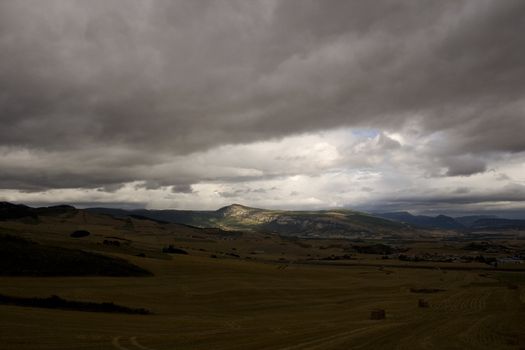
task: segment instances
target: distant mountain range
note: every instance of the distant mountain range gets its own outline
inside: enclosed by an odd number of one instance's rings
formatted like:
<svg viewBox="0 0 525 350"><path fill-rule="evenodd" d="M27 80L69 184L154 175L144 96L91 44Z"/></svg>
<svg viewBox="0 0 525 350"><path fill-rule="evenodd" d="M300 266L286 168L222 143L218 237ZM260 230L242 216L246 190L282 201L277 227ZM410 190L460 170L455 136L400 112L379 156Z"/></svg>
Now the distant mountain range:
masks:
<svg viewBox="0 0 525 350"><path fill-rule="evenodd" d="M443 215L434 216L413 215L408 212L398 212L371 214L350 210L343 209L308 211L290 211L253 208L237 204L233 204L214 211L168 210L150 210L144 209L130 210L106 208L89 208L84 210L91 213L110 215L119 218L129 217L153 220L159 223L177 223L202 228L218 228L231 231L254 231L272 233L283 235L309 237L346 237L357 238L413 235L420 229L465 230L488 230L525 229L525 220L505 219L489 215L479 215L455 217ZM5 220L20 219L37 221L39 216L59 215L78 210L71 206L63 205L49 207L33 208L23 205L0 202L0 221Z"/></svg>
<svg viewBox="0 0 525 350"><path fill-rule="evenodd" d="M214 211L162 210L130 210L99 208L92 208L86 209L92 213L105 214L119 217L132 216L138 216L171 223L180 223L198 227L215 227L227 230L234 230L255 231L273 233L284 235L310 237L370 237L380 235L402 234L415 231L410 225L370 215L365 213L349 210L294 211L269 210L248 207L237 204L233 204Z"/></svg>
<svg viewBox="0 0 525 350"><path fill-rule="evenodd" d="M343 209L310 211L286 211L252 208L237 204L233 204L214 211L168 210L131 210L100 208L90 208L89 211L123 217L133 215L173 223L181 223L198 227L217 227L229 230L262 230L275 233L311 236L317 234L328 235L353 235L375 233L395 233L412 228L455 230L504 229L525 229L525 220L504 219L493 215L475 215L455 217L443 215L432 216L420 215L414 215L408 212L396 212L369 214L361 212Z"/></svg>
<svg viewBox="0 0 525 350"><path fill-rule="evenodd" d="M376 216L399 222L404 222L417 227L428 228L455 229L462 229L466 227L463 224L451 217L443 215L439 215L435 217L419 215L413 215L408 212L393 212L391 213L386 213L376 214Z"/></svg>
<svg viewBox="0 0 525 350"><path fill-rule="evenodd" d="M443 215L433 216L417 215L413 215L408 212L393 212L389 213L373 214L376 216L395 221L409 224L416 227L434 229L461 230L499 229L525 229L525 220L506 219L491 215L477 215L454 217Z"/></svg>

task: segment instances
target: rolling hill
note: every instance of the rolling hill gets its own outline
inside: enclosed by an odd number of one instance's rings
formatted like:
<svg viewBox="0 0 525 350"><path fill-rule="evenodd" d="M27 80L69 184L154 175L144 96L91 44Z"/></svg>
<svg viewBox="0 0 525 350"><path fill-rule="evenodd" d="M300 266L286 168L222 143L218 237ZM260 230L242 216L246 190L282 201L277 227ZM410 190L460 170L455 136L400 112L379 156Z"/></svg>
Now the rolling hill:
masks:
<svg viewBox="0 0 525 350"><path fill-rule="evenodd" d="M147 218L172 223L180 223L197 227L215 227L227 230L234 230L263 232L289 236L314 237L367 237L414 232L413 228L409 225L378 217L356 211L340 209L336 210L306 211L294 211L272 210L253 208L237 204L233 204L214 211L151 210L134 210L128 211L119 209L97 208L91 208L86 211L101 214L106 214L118 217L137 215Z"/></svg>
<svg viewBox="0 0 525 350"><path fill-rule="evenodd" d="M455 230L460 229L464 229L467 227L459 221L452 217L444 215L439 215L434 217L430 216L420 215L413 215L408 212L392 212L388 213L375 214L376 216L395 221L399 222L403 222L417 227L435 229L433 228L446 229L450 229Z"/></svg>
<svg viewBox="0 0 525 350"><path fill-rule="evenodd" d="M509 219L502 218L492 215L475 215L454 217L443 215L434 216L420 215L414 215L408 212L391 212L375 214L375 216L411 225L415 227L430 229L459 230L468 230L473 231L486 229L491 230L519 230L525 228L525 220Z"/></svg>
<svg viewBox="0 0 525 350"><path fill-rule="evenodd" d="M39 244L19 237L8 235L0 235L0 276L151 276L150 272L124 260L99 254L84 251L77 249L71 249L43 244Z"/></svg>

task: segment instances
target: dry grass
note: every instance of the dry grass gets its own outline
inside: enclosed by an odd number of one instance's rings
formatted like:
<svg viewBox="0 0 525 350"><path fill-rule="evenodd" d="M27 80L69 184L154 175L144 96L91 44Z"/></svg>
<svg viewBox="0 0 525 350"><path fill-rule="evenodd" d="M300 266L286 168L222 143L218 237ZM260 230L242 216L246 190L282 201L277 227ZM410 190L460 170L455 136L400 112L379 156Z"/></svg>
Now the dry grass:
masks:
<svg viewBox="0 0 525 350"><path fill-rule="evenodd" d="M4 349L106 349L117 348L138 349L133 343L152 349L332 349L349 348L374 349L517 349L518 333L524 329L520 319L523 309L519 290L508 289L505 284L467 271L452 271L445 275L439 271L398 269L388 276L376 269L363 267L355 268L296 266L280 269L274 264L268 264L187 256L178 256L172 260L138 258L133 261L155 272L155 276L148 278L28 278L0 278L1 293L25 296L58 294L68 299L79 300L112 301L129 306L149 308L156 314L146 317L127 315L107 315L57 310L30 309L13 306L0 306L0 347ZM445 292L428 295L432 308L417 308L418 296L410 292L410 287L417 284L437 288L448 287ZM380 322L369 320L371 309L387 309L388 317Z"/></svg>
<svg viewBox="0 0 525 350"><path fill-rule="evenodd" d="M55 294L69 300L87 300L100 303L113 302L133 308L146 308L155 314L146 316L117 314L104 314L0 305L0 349L127 349L158 350L191 349L468 349L518 349L525 346L518 336L525 333L524 310L525 280L522 272L480 272L477 264L464 265L473 269L455 270L409 268L394 264L386 269L376 266L384 262L373 256L358 256L357 266L311 265L293 263L306 257L342 255L345 242L309 241L305 244L259 234L228 237L171 225L161 225L143 220L119 221L98 216L76 216L72 218L47 218L37 225L17 223L2 223L1 229L45 243L105 252L125 259L154 273L154 277L0 277L0 294L28 297L44 297ZM189 255L168 255L161 252L162 247L170 244L188 251ZM424 295L428 308L417 307L420 294L410 290L444 290ZM370 312L375 309L386 309L386 319L370 321ZM107 236L126 242L117 247L100 244ZM82 238L70 238L69 233L86 228L92 235ZM225 253L234 253L242 257L236 259ZM147 258L134 256L138 253L145 254ZM431 248L433 243L427 242L425 247Z"/></svg>

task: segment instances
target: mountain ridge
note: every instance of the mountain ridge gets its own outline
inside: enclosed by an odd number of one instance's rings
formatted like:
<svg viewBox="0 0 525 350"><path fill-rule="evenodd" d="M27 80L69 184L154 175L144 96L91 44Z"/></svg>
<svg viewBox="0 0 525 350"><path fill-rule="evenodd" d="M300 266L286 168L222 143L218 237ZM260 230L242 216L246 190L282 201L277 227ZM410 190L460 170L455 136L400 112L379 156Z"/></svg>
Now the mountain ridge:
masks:
<svg viewBox="0 0 525 350"><path fill-rule="evenodd" d="M431 216L423 215L414 215L407 211L370 214L363 212L346 209L308 210L298 211L255 208L236 203L213 210L183 210L167 209L163 210L135 209L131 210L99 207L79 209L69 205L58 205L33 208L26 205L0 202L0 220L20 219L37 221L39 216L56 215L73 215L80 210L84 210L91 213L104 214L119 218L133 217L147 219L163 223L176 223L199 228L218 228L231 231L257 231L295 236L364 237L403 233L420 229L436 229L462 231L489 229L525 229L525 220L505 219L492 215L475 215L455 217L444 215Z"/></svg>
<svg viewBox="0 0 525 350"><path fill-rule="evenodd" d="M377 213L376 216L381 217L400 222L404 222L413 226L422 228L433 229L471 230L492 229L525 229L525 220L500 218L494 215L473 215L454 217L440 214L436 216L418 215L414 215L406 211L399 212Z"/></svg>
<svg viewBox="0 0 525 350"><path fill-rule="evenodd" d="M157 220L190 225L198 227L216 227L227 230L242 231L258 231L283 235L313 237L367 237L397 233L404 233L415 230L409 225L373 216L366 213L344 209L309 211L294 211L254 208L235 203L212 211L149 210L142 209L129 211L98 208L87 208L88 211L105 214L132 215L139 215Z"/></svg>

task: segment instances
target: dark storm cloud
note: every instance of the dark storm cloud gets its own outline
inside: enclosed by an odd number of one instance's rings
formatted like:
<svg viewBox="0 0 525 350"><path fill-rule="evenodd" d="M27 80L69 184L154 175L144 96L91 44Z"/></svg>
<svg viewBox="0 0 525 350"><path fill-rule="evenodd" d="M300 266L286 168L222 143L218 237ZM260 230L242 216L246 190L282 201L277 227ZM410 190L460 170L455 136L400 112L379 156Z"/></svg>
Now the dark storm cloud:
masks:
<svg viewBox="0 0 525 350"><path fill-rule="evenodd" d="M432 196L426 197L407 197L394 200L392 202L405 203L411 203L417 205L428 205L437 203L446 204L469 204L487 202L525 202L525 189L522 185L521 188L508 188L497 192L479 193L462 194L455 196L446 196L433 194Z"/></svg>
<svg viewBox="0 0 525 350"><path fill-rule="evenodd" d="M252 195L257 194L262 194L267 193L267 192L272 190L273 189L256 188L254 189L239 189L232 191L228 191L218 192L219 196L226 198L231 198L242 197L248 194Z"/></svg>
<svg viewBox="0 0 525 350"><path fill-rule="evenodd" d="M466 176L478 173L484 172L486 169L486 164L482 159L469 157L463 156L465 157L451 157L445 160L445 163L448 169L446 173L447 176Z"/></svg>
<svg viewBox="0 0 525 350"><path fill-rule="evenodd" d="M185 184L179 184L177 185L173 185L172 188L172 192L175 193L193 193L194 191L191 185Z"/></svg>
<svg viewBox="0 0 525 350"><path fill-rule="evenodd" d="M466 188L458 188L448 193L442 190L436 191L427 191L427 193L415 193L416 191L406 190L396 196L385 197L360 207L361 210L376 212L384 212L412 210L422 212L426 212L433 211L439 213L445 213L464 212L470 208L471 212L492 210L494 212L500 211L503 212L514 210L510 207L493 205L499 203L525 203L525 185L511 184L500 188L481 190L473 190ZM519 211L523 214L523 209L513 209Z"/></svg>
<svg viewBox="0 0 525 350"><path fill-rule="evenodd" d="M220 1L26 0L0 2L0 144L7 152L23 150L39 153L49 165L2 164L0 187L28 189L104 186L111 189L123 182L144 180L147 187L175 185L188 192L192 179L148 174L146 169L169 158L230 143L239 143L343 126L372 127L395 131L410 122L417 122L424 134L442 131L448 136L435 155L452 176L484 172L487 166L480 160L486 153L524 151L525 63L525 2L519 0L493 1L337 1L333 0L261 1ZM85 150L95 147L102 151L85 156ZM127 149L126 157L114 156L119 149Z"/></svg>

